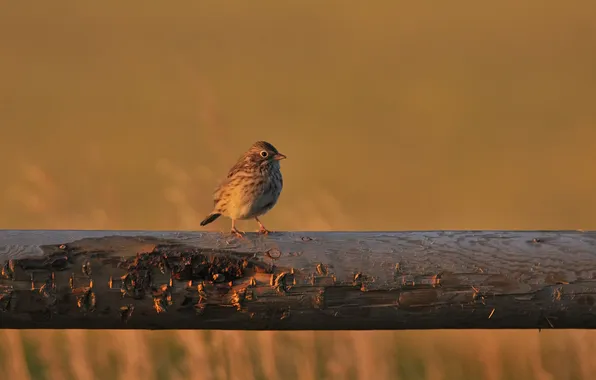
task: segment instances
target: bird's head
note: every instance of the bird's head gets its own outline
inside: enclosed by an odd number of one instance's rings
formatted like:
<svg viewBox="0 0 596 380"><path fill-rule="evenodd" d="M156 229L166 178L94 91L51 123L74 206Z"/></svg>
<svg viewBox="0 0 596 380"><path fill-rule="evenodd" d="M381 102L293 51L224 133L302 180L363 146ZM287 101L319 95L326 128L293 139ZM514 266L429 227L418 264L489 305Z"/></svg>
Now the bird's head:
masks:
<svg viewBox="0 0 596 380"><path fill-rule="evenodd" d="M285 159L287 157L278 151L273 145L267 142L263 141L256 141L251 147L246 154L251 160L260 164L261 165L265 165L277 163L281 160Z"/></svg>

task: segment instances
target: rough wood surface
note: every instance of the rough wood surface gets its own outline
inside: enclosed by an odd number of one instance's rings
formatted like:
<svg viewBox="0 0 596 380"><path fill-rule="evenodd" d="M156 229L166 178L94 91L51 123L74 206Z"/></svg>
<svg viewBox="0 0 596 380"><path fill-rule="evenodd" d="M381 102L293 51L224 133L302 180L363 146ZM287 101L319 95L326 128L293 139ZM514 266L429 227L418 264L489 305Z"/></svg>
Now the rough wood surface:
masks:
<svg viewBox="0 0 596 380"><path fill-rule="evenodd" d="M596 233L576 231L476 231L277 233L265 237L249 233L245 239L214 233L110 231L0 231L0 328L168 329L328 329L550 328L596 328Z"/></svg>

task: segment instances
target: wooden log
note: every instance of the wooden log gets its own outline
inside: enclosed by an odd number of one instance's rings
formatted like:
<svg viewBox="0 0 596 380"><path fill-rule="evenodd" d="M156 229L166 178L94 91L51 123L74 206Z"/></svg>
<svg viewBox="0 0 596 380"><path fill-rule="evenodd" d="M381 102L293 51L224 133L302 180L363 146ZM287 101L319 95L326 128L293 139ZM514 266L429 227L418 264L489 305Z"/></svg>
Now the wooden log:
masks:
<svg viewBox="0 0 596 380"><path fill-rule="evenodd" d="M0 231L0 327L22 329L48 328L131 329L331 330L477 328L596 328L596 232L564 231L482 231L275 233L268 236L249 234L243 239L217 233L110 231Z"/></svg>

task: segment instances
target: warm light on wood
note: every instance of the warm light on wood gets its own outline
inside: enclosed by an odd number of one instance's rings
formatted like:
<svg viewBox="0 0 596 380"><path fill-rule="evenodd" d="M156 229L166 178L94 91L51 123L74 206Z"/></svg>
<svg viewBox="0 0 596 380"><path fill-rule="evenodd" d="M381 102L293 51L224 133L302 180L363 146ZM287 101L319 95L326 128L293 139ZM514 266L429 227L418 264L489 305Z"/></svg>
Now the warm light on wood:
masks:
<svg viewBox="0 0 596 380"><path fill-rule="evenodd" d="M287 232L261 236L249 233L243 241L226 234L211 233L130 231L0 231L0 328L176 329L239 329L288 330L491 328L596 328L596 314L593 309L596 298L596 232L566 231L437 231L419 232Z"/></svg>

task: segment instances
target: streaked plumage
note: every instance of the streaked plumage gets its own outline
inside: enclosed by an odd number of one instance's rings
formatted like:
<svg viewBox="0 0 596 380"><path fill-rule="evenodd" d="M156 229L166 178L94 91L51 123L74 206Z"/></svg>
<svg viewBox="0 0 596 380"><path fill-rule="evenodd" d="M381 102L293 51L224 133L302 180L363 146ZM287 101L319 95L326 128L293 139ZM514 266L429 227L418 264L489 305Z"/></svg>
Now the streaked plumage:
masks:
<svg viewBox="0 0 596 380"><path fill-rule="evenodd" d="M286 158L283 154L279 153L275 147L266 141L257 141L236 163L230 170L227 176L217 188L214 193L214 210L200 224L204 226L212 222L222 215L232 219L232 233L241 236L242 232L236 229L235 220L255 219L259 225L259 232L265 234L269 232L260 222L259 217L272 209L279 199L283 186L283 181L279 161Z"/></svg>

